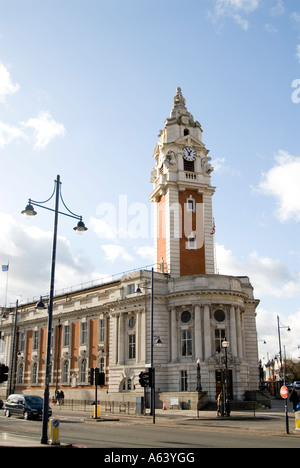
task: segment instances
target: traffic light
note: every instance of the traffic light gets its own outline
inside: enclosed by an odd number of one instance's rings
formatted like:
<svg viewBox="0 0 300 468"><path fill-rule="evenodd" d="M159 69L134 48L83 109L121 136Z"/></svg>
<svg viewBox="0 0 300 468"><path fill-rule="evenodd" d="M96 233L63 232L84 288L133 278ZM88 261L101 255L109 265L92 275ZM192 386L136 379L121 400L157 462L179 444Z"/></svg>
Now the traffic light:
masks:
<svg viewBox="0 0 300 468"><path fill-rule="evenodd" d="M100 372L99 370L97 380L97 384L100 386L104 386L105 384L105 374L104 372Z"/></svg>
<svg viewBox="0 0 300 468"><path fill-rule="evenodd" d="M0 367L0 383L2 383L8 380L8 373L9 369L7 365L1 364Z"/></svg>
<svg viewBox="0 0 300 468"><path fill-rule="evenodd" d="M148 387L149 385L149 372L141 372L139 375L139 382L142 387Z"/></svg>
<svg viewBox="0 0 300 468"><path fill-rule="evenodd" d="M105 385L105 374L104 372L100 372L99 368L95 368L95 385L97 385L101 386Z"/></svg>
<svg viewBox="0 0 300 468"><path fill-rule="evenodd" d="M99 368L90 368L89 370L88 377L89 385L95 385L104 386L105 384L105 374L104 372L100 372Z"/></svg>
<svg viewBox="0 0 300 468"><path fill-rule="evenodd" d="M94 368L90 368L89 370L88 379L90 385L94 385L94 374L95 370Z"/></svg>

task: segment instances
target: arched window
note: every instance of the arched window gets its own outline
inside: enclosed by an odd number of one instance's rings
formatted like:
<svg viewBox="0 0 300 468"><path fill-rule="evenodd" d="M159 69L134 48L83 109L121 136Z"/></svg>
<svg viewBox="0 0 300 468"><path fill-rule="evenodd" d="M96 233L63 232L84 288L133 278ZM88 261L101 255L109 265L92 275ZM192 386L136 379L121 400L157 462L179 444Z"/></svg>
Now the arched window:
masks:
<svg viewBox="0 0 300 468"><path fill-rule="evenodd" d="M33 364L32 371L32 383L35 384L37 383L37 377L38 369L38 365L36 362Z"/></svg>
<svg viewBox="0 0 300 468"><path fill-rule="evenodd" d="M18 384L22 384L23 382L24 369L24 365L22 362L19 366L18 371L17 380Z"/></svg>
<svg viewBox="0 0 300 468"><path fill-rule="evenodd" d="M103 358L100 358L100 362L99 371L103 373L105 373L105 358L101 357Z"/></svg>
<svg viewBox="0 0 300 468"><path fill-rule="evenodd" d="M64 361L63 366L62 382L64 383L68 383L69 377L69 363L68 361Z"/></svg>
<svg viewBox="0 0 300 468"><path fill-rule="evenodd" d="M84 359L81 361L80 370L80 382L85 383L86 383L86 377L87 363L86 359Z"/></svg>
<svg viewBox="0 0 300 468"><path fill-rule="evenodd" d="M120 387L120 391L126 392L127 391L131 391L133 389L132 380L130 379L125 379L121 382Z"/></svg>

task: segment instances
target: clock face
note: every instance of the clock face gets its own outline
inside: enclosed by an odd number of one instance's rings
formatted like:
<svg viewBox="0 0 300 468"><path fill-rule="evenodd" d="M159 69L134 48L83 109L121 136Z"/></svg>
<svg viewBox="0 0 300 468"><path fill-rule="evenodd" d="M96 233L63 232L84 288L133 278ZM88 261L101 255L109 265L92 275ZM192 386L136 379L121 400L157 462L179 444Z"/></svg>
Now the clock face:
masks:
<svg viewBox="0 0 300 468"><path fill-rule="evenodd" d="M183 153L184 159L188 161L194 161L196 157L196 155L195 151L191 148L186 147L185 149L184 147Z"/></svg>

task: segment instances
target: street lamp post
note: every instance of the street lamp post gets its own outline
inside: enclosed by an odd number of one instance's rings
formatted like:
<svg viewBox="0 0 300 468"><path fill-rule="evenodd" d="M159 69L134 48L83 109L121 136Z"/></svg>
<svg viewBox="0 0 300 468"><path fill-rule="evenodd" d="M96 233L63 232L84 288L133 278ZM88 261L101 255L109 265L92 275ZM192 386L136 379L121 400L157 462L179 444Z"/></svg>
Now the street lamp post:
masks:
<svg viewBox="0 0 300 468"><path fill-rule="evenodd" d="M229 343L226 339L226 336L224 340L222 343L222 347L225 351L225 379L224 391L224 409L228 417L229 415L230 417L229 399L228 396L228 363L227 348L229 347Z"/></svg>
<svg viewBox="0 0 300 468"><path fill-rule="evenodd" d="M14 368L16 357L16 353L15 349L16 345L17 325L18 313L18 300L16 301L15 312L14 321L13 340L11 358L10 368L9 385L9 394L13 393L14 385Z"/></svg>
<svg viewBox="0 0 300 468"><path fill-rule="evenodd" d="M277 316L278 337L279 342L279 346L280 364L280 377L282 377L282 372L283 364L282 355L281 338L281 334L280 329L282 328L287 329L288 332L292 331L291 330L289 326L282 325L280 322L279 316ZM286 374L284 370L283 375L284 386L286 383Z"/></svg>
<svg viewBox="0 0 300 468"><path fill-rule="evenodd" d="M288 332L292 331L291 330L289 326L285 326L280 323L280 320L278 314L277 316L277 320L278 336L279 344L280 364L280 377L282 377L282 366L283 368L282 359L282 355L281 338L281 334L280 329L283 328L287 329ZM288 410L287 397L285 400L285 406L286 426L286 433L289 434L289 427L288 414ZM283 378L283 382L285 386L286 384L286 374L285 369L284 367Z"/></svg>
<svg viewBox="0 0 300 468"><path fill-rule="evenodd" d="M154 270L152 266L151 273L151 288L148 288L142 285L143 289L151 289L151 306L150 329L150 368L149 372L151 373L150 402L151 414L153 417L153 424L155 424L155 369L153 365L153 358L154 336L153 330L154 320ZM138 287L136 292L141 292L140 286Z"/></svg>
<svg viewBox="0 0 300 468"><path fill-rule="evenodd" d="M32 206L35 206L49 210L54 212L54 227L53 234L52 257L51 268L49 301L48 310L47 341L45 372L45 383L43 409L43 418L42 431L41 444L48 444L48 431L49 397L50 364L51 350L51 341L52 325L53 307L55 276L56 256L57 238L58 218L58 214L62 214L66 216L71 217L78 220L78 225L73 229L79 232L85 232L87 229L82 221L82 217L73 213L66 207L61 194L61 186L60 177L58 174L54 186L54 191L49 199L43 202L39 202L29 199L28 204L22 214L28 218L36 215L37 213ZM55 206L54 210L43 205L52 199L55 194ZM68 213L62 212L59 211L59 202L60 198Z"/></svg>
<svg viewBox="0 0 300 468"><path fill-rule="evenodd" d="M10 360L9 375L9 385L7 391L7 396L13 393L14 387L14 368L16 357L16 350L15 352L16 344L17 331L18 309L18 299L16 302L14 318L14 323L13 332L12 343ZM2 319L6 319L8 315L4 312L2 316Z"/></svg>
<svg viewBox="0 0 300 468"><path fill-rule="evenodd" d="M201 378L200 359L198 357L197 362L197 387L196 389L198 393L197 410L197 416L199 419L200 401L202 389L201 380Z"/></svg>

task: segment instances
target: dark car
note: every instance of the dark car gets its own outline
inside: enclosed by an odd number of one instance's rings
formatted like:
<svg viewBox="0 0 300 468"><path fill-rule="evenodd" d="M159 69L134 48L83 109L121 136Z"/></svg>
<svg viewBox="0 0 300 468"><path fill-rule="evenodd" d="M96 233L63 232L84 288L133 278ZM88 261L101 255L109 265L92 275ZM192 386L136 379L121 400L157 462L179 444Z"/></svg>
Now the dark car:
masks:
<svg viewBox="0 0 300 468"><path fill-rule="evenodd" d="M6 417L10 417L12 415L23 417L26 419L35 419L42 418L43 412L43 401L42 397L29 395L11 394L8 398L4 406L4 412ZM52 414L52 411L49 407L48 414L49 418Z"/></svg>

